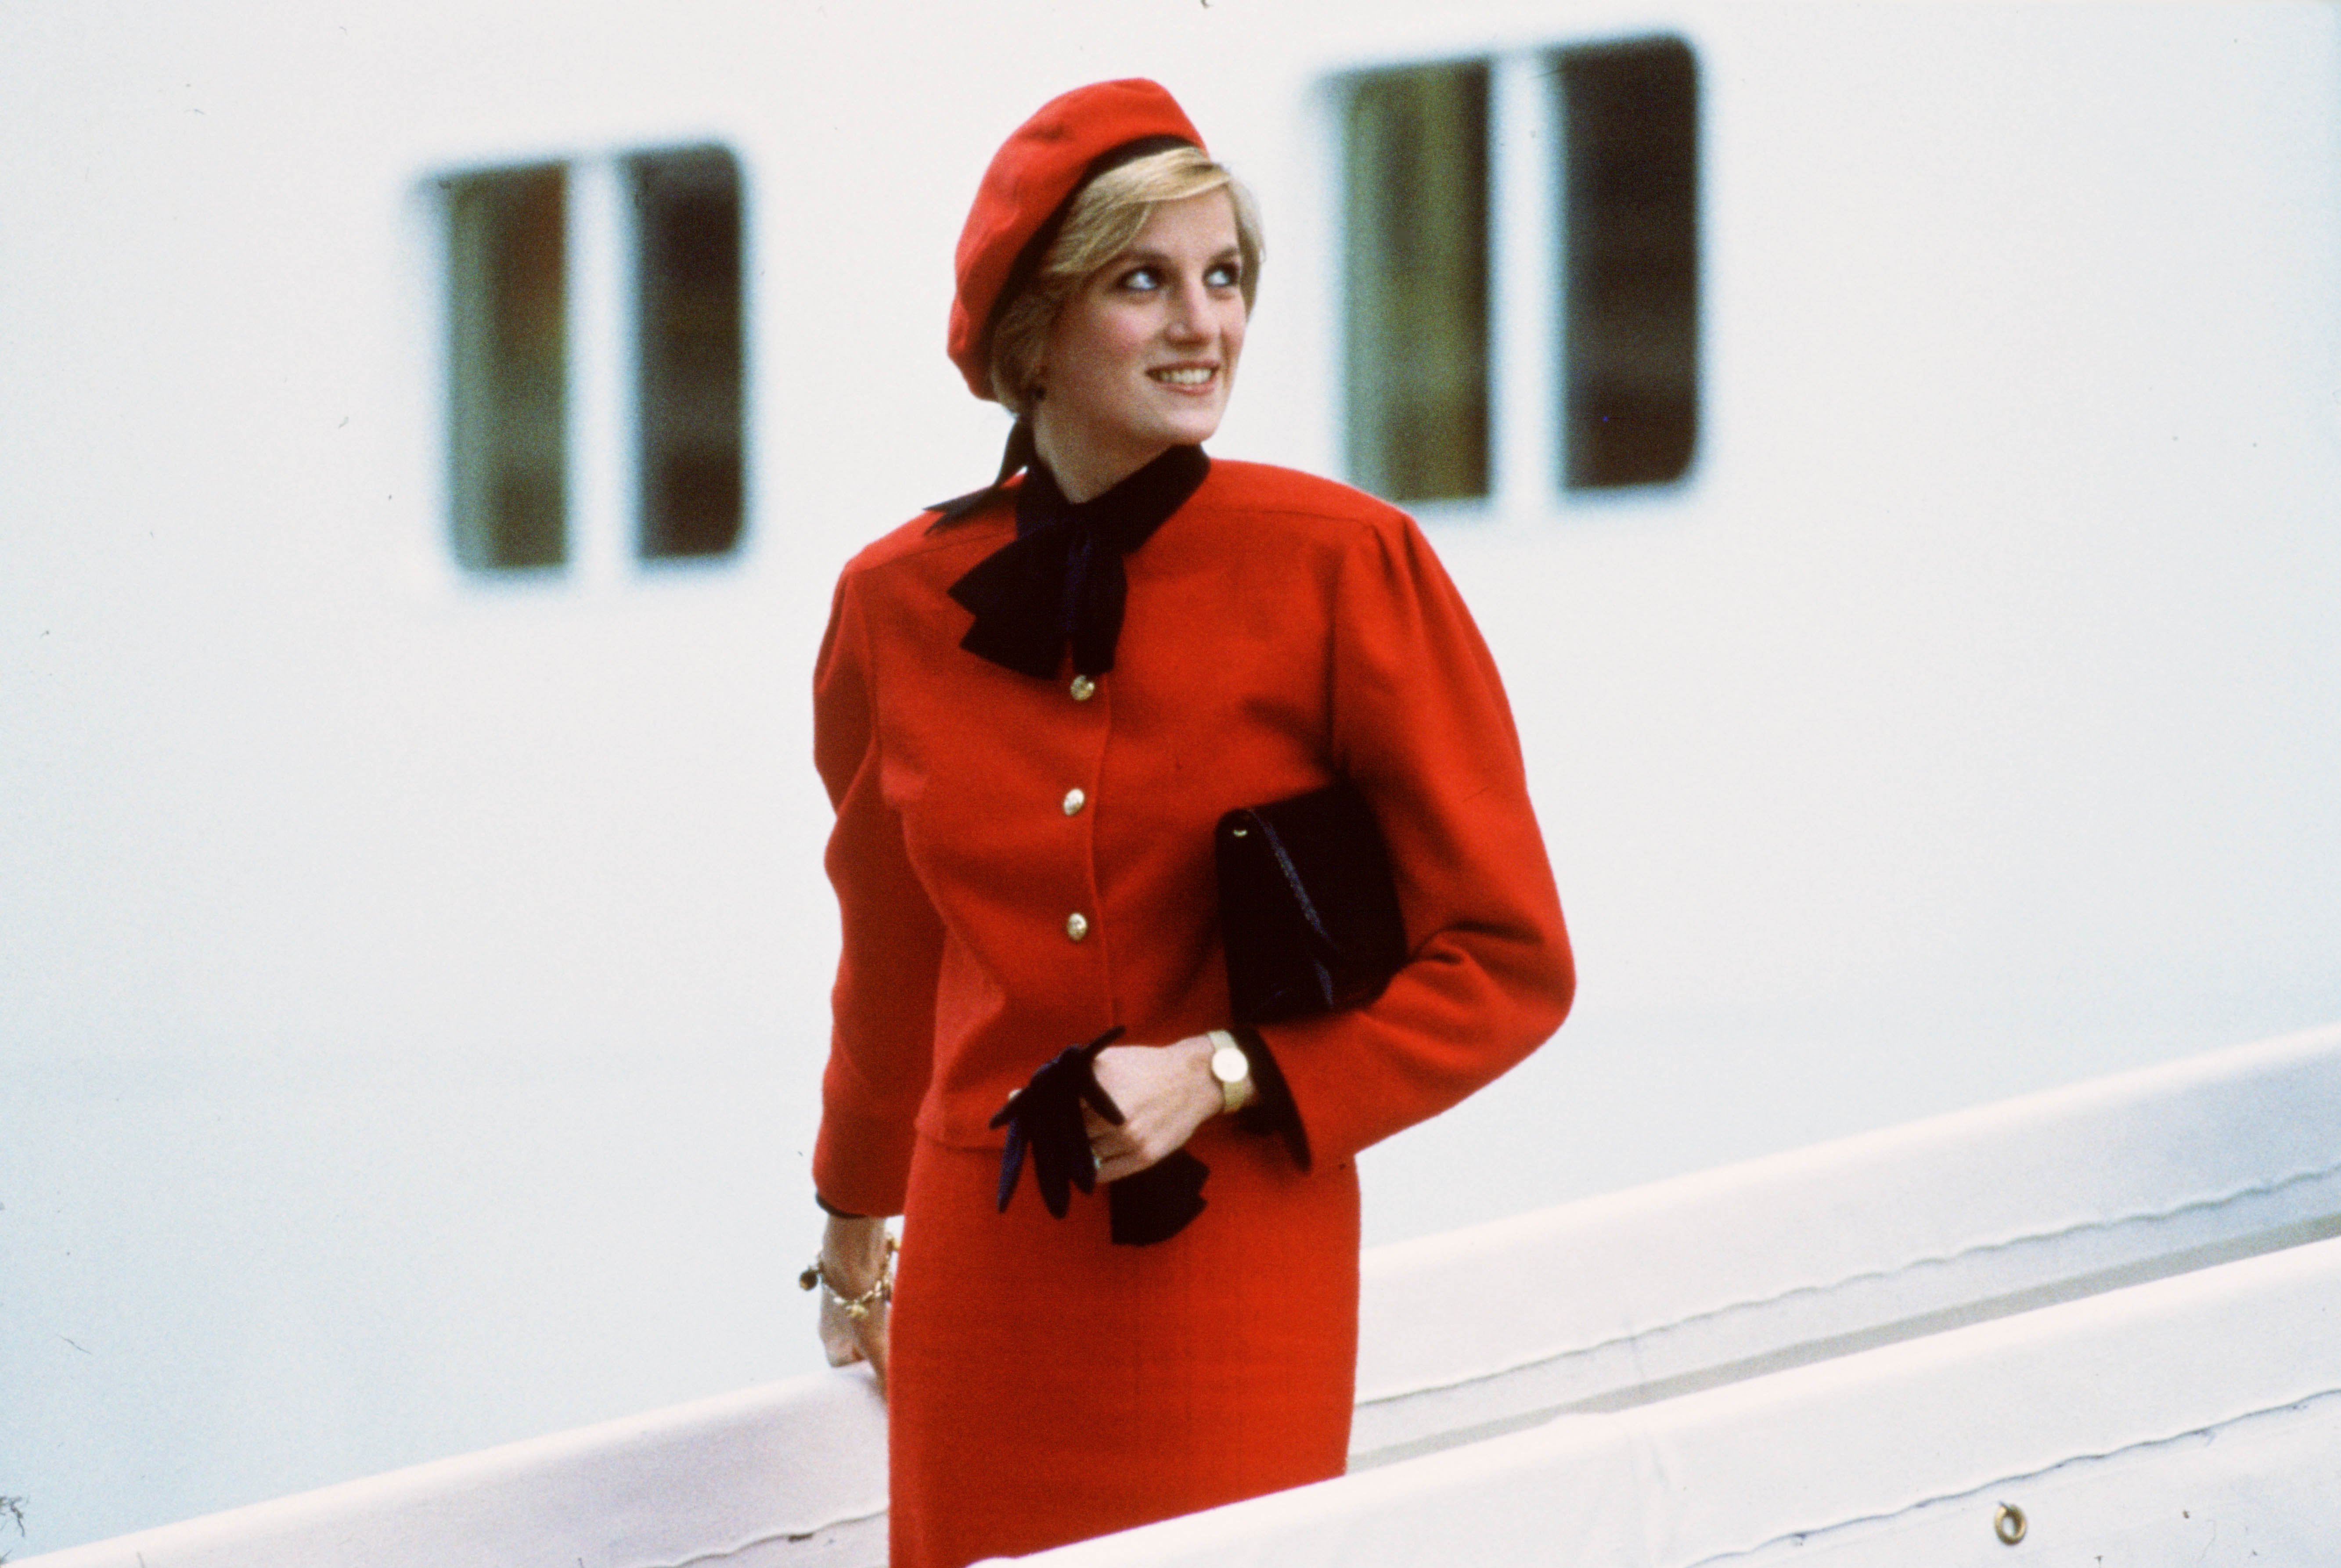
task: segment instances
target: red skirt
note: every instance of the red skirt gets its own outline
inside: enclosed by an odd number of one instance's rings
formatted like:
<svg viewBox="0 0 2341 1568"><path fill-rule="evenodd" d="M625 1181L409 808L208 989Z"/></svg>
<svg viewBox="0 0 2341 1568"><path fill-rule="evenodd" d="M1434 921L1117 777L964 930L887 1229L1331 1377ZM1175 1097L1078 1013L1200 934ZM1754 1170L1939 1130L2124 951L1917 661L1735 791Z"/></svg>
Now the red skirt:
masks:
<svg viewBox="0 0 2341 1568"><path fill-rule="evenodd" d="M1028 1173L1005 1215L994 1211L999 1155L920 1141L913 1155L890 1336L891 1568L955 1568L987 1556L1019 1554L1342 1474L1354 1396L1360 1236L1357 1180L1350 1164L1300 1175L1280 1138L1244 1133L1215 1119L1188 1146L1210 1166L1205 1211L1175 1238L1141 1248L1110 1244L1105 1195L1075 1196L1065 1220L1049 1216Z"/></svg>

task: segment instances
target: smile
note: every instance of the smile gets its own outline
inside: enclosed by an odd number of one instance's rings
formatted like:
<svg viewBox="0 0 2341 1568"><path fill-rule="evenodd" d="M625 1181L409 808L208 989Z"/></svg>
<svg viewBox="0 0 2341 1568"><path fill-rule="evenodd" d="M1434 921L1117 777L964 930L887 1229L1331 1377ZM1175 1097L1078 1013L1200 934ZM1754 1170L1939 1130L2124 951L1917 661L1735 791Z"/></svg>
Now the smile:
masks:
<svg viewBox="0 0 2341 1568"><path fill-rule="evenodd" d="M1180 387L1198 388L1209 385L1217 375L1217 367L1172 367L1148 372L1150 378L1161 383Z"/></svg>

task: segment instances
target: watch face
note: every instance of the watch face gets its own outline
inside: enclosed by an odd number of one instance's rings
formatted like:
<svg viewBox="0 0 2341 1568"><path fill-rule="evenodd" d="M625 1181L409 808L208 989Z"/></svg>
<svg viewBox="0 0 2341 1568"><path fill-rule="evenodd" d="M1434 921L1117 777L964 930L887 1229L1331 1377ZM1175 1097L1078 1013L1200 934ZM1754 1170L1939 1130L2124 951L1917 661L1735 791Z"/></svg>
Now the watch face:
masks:
<svg viewBox="0 0 2341 1568"><path fill-rule="evenodd" d="M1249 1060L1240 1048L1230 1047L1216 1051L1210 1061L1214 1076L1222 1083L1232 1084L1241 1081L1249 1076Z"/></svg>

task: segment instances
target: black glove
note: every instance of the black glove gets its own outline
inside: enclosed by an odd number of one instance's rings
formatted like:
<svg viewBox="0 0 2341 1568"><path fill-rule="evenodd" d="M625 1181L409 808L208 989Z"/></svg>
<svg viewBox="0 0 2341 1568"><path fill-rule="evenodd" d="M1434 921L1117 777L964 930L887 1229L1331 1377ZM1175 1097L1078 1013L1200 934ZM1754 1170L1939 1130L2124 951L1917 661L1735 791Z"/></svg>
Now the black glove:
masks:
<svg viewBox="0 0 2341 1568"><path fill-rule="evenodd" d="M1084 1101L1111 1124L1121 1125L1124 1115L1094 1078L1093 1058L1125 1032L1118 1025L1084 1046L1070 1047L1040 1068L989 1125L1009 1128L997 1193L998 1210L1004 1213L1012 1196L1029 1150L1043 1203L1056 1219L1066 1216L1073 1186L1086 1195L1095 1191L1096 1169L1081 1111ZM1181 1231L1207 1206L1200 1192L1210 1171L1206 1164L1181 1148L1149 1168L1109 1185L1110 1236L1115 1245L1141 1245L1166 1240Z"/></svg>
<svg viewBox="0 0 2341 1568"><path fill-rule="evenodd" d="M1143 1245L1167 1240L1180 1232L1208 1206L1200 1192L1210 1170L1206 1163L1181 1148L1154 1165L1109 1185L1110 1236L1115 1245Z"/></svg>
<svg viewBox="0 0 2341 1568"><path fill-rule="evenodd" d="M1081 1109L1084 1100L1111 1124L1121 1125L1124 1115L1095 1080L1091 1066L1097 1053L1123 1035L1122 1027L1113 1027L1085 1046L1070 1047L1041 1067L989 1124L992 1128L1009 1127L997 1194L998 1211L1004 1213L1014 1192L1028 1148L1031 1155L1036 1183L1051 1216L1062 1219L1070 1207L1070 1184L1086 1195L1094 1191L1096 1168Z"/></svg>

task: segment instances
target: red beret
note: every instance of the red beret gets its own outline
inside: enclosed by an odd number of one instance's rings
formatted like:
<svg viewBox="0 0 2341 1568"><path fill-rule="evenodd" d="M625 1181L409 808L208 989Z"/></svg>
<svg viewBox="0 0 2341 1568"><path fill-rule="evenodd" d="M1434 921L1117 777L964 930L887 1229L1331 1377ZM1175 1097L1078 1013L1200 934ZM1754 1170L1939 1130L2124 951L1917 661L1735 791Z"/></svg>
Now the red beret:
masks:
<svg viewBox="0 0 2341 1568"><path fill-rule="evenodd" d="M993 316L1012 280L1020 289L1036 270L1071 197L1091 177L1121 161L1115 154L1136 155L1181 142L1201 149L1203 140L1168 91L1148 79L1126 79L1089 84L1051 100L1012 134L991 160L962 231L955 258L957 287L949 323L949 354L978 398L992 399L989 359Z"/></svg>

